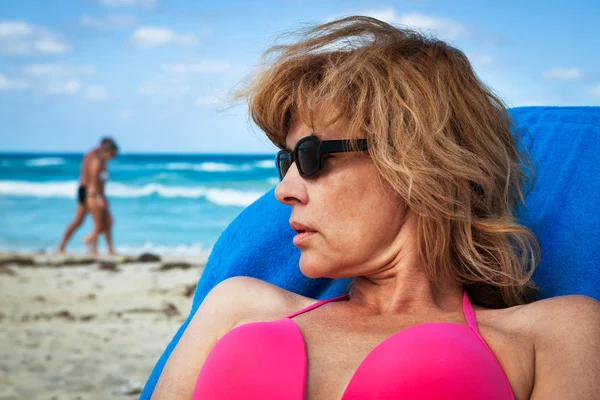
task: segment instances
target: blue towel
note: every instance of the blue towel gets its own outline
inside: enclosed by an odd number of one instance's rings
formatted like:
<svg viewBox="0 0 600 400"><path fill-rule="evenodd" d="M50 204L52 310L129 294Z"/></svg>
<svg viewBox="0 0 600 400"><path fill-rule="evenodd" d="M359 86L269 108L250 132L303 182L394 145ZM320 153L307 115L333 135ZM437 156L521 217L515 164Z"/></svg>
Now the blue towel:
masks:
<svg viewBox="0 0 600 400"><path fill-rule="evenodd" d="M526 199L527 208L519 209L519 219L537 235L542 251L542 260L534 278L542 290L543 297L571 294L584 294L600 299L600 170L600 107L525 107L509 110L519 125L528 129L533 141L527 139L523 142L537 163L535 186ZM293 232L289 227L290 208L277 203L271 190L241 213L222 234L213 249L196 290L190 315L175 336L157 363L140 398L149 399L166 361L202 300L217 283L231 276L252 276L272 283L288 290L310 297L324 299L342 294L348 285L349 280L307 279L298 270L299 253L292 243Z"/></svg>
<svg viewBox="0 0 600 400"><path fill-rule="evenodd" d="M520 222L531 229L537 237L541 248L541 261L533 277L542 290L542 298L570 294L584 294L600 300L600 107L524 107L512 109L511 114L516 122L529 130L532 140L525 138L524 145L530 147L530 152L536 162L536 180L532 190L526 198L526 209L520 208L518 213Z"/></svg>

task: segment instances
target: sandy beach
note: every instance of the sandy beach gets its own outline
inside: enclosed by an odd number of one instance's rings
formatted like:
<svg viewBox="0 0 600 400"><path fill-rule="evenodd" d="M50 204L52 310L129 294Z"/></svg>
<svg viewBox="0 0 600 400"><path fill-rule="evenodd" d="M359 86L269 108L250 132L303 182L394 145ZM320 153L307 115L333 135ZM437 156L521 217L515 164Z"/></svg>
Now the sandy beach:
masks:
<svg viewBox="0 0 600 400"><path fill-rule="evenodd" d="M206 261L206 257L175 257L158 259L150 255L123 259L107 258L91 259L83 255L58 256L38 254L0 254L0 399L133 399L137 398L156 361L189 312L194 289Z"/></svg>

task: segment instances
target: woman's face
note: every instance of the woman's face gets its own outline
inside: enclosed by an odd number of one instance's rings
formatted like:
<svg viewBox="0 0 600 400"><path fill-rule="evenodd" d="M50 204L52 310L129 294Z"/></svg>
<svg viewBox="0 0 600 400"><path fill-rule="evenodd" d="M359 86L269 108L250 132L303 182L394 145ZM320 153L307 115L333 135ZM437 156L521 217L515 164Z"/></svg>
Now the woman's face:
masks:
<svg viewBox="0 0 600 400"><path fill-rule="evenodd" d="M399 199L382 179L367 152L325 154L323 169L313 176L306 178L301 178L295 162L275 190L277 200L292 207L290 222L303 225L316 232L311 234L297 235L293 242L301 250L300 269L306 277L316 278L320 277L341 278L368 275L382 270L398 253L398 235L406 217L405 208ZM300 121L295 121L290 128L286 141L287 149L291 150L301 138L315 134L320 140L347 139L347 122L341 119L330 125L319 124L323 119L315 118L314 129Z"/></svg>

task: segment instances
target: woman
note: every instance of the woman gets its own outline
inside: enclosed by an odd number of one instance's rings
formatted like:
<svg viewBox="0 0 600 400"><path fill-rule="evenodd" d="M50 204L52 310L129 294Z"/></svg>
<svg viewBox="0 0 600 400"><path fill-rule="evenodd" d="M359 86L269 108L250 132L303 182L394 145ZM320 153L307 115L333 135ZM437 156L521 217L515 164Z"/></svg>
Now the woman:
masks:
<svg viewBox="0 0 600 400"><path fill-rule="evenodd" d="M511 123L503 103L478 80L463 53L442 42L366 17L351 17L315 27L296 43L272 48L264 58L275 57L240 96L247 98L253 120L282 151L277 155L281 182L276 189L277 200L292 207L290 226L298 232L293 242L301 250L300 269L307 277L355 278L347 296L318 302L250 278L239 277L222 282L205 299L167 363L153 395L153 399L264 399L268 398L329 399L593 399L600 393L600 304L585 296L566 296L530 303L535 285L531 279L539 248L533 234L514 220L514 209L522 199L528 163L511 134Z"/></svg>

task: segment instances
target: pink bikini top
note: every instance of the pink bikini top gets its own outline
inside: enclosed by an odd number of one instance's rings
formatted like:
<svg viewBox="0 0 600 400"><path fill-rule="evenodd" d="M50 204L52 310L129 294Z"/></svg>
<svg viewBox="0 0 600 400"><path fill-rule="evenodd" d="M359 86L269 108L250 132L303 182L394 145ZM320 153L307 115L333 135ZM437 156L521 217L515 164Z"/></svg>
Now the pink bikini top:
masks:
<svg viewBox="0 0 600 400"><path fill-rule="evenodd" d="M464 399L515 400L509 383L501 366L479 333L473 308L465 291L463 298L463 311L468 325L453 323L425 323L404 329L390 336L372 350L358 367L345 390L341 400L360 399ZM305 396L307 369L307 358L304 339L298 326L292 318L330 302L347 300L349 295L318 302L287 317L275 321L249 323L235 328L222 337L216 344L205 361L197 380L192 400L207 399L292 399L303 400Z"/></svg>

